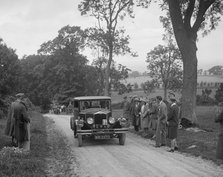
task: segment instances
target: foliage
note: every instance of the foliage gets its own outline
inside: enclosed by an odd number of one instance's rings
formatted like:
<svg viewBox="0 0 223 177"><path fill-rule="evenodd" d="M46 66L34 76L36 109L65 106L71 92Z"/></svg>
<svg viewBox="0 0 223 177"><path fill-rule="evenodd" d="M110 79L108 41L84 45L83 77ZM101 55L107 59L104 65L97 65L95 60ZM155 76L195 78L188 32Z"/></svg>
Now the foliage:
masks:
<svg viewBox="0 0 223 177"><path fill-rule="evenodd" d="M117 0L116 1L106 0L102 1L88 0L82 0L78 7L81 12L81 15L85 15L89 14L89 15L94 17L98 22L98 28L91 28L86 32L88 37L91 48L95 48L101 52L102 52L103 56L107 57L107 63L105 73L105 95L109 95L110 83L109 79L111 72L111 66L113 59L114 54L118 55L121 54L132 53L128 46L129 42L129 36L124 36L125 29L117 29L117 25L119 20L123 20L126 15L132 17L133 11L133 0L125 0L121 1Z"/></svg>
<svg viewBox="0 0 223 177"><path fill-rule="evenodd" d="M219 65L215 66L214 66L208 70L210 74L217 75L223 75L223 66Z"/></svg>
<svg viewBox="0 0 223 177"><path fill-rule="evenodd" d="M148 81L147 81L144 83L142 83L142 88L145 94L146 92L147 96L148 94L152 93L155 89L156 88L158 87L157 82L157 81L153 79L154 80Z"/></svg>
<svg viewBox="0 0 223 177"><path fill-rule="evenodd" d="M15 94L18 89L17 84L18 86L18 80L19 72L20 70L18 57L13 49L9 48L6 44L4 44L2 39L0 39L0 96L8 95L11 94Z"/></svg>
<svg viewBox="0 0 223 177"><path fill-rule="evenodd" d="M197 105L212 105L216 102L215 101L214 99L210 97L210 95L212 92L212 90L210 89L204 88L206 89L202 90L202 95L197 95L196 100Z"/></svg>
<svg viewBox="0 0 223 177"><path fill-rule="evenodd" d="M219 102L223 102L223 84L222 82L219 86L220 87L216 90L215 99Z"/></svg>
<svg viewBox="0 0 223 177"><path fill-rule="evenodd" d="M148 67L148 74L153 78L154 82L156 81L157 83L161 81L163 83L164 87L165 90L169 89L173 90L181 88L182 84L181 85L182 81L181 56L178 49L173 45L167 46L158 45L157 47L156 47L148 53L147 54L147 58L146 62L148 63L147 69Z"/></svg>

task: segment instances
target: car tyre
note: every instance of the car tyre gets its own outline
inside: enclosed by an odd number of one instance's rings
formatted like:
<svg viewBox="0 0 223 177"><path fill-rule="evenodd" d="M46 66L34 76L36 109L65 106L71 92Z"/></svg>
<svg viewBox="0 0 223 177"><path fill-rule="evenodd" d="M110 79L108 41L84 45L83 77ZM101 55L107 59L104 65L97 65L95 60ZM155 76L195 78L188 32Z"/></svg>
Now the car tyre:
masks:
<svg viewBox="0 0 223 177"><path fill-rule="evenodd" d="M119 143L120 145L124 145L125 143L126 138L126 134L124 133L123 133L119 135Z"/></svg>
<svg viewBox="0 0 223 177"><path fill-rule="evenodd" d="M78 139L78 146L81 147L82 145L82 135L79 134L77 135Z"/></svg>

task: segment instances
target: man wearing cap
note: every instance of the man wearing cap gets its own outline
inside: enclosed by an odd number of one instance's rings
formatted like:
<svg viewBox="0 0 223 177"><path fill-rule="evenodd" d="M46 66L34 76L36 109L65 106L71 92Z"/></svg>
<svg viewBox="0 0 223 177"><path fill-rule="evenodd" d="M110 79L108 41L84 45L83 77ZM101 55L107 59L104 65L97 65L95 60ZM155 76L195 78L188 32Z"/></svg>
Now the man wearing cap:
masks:
<svg viewBox="0 0 223 177"><path fill-rule="evenodd" d="M170 106L167 118L168 133L168 137L171 141L171 150L170 148L169 152L173 152L178 149L177 144L176 138L177 138L178 122L178 117L179 109L176 103L176 101L175 97L171 97L173 98L170 98L171 105Z"/></svg>
<svg viewBox="0 0 223 177"><path fill-rule="evenodd" d="M12 117L13 123L14 121L13 135L16 140L18 144L18 147L21 148L28 150L29 150L30 133L29 132L30 120L27 113L27 108L23 100L25 96L23 93L20 93L16 95L16 101L11 104L11 108L10 109Z"/></svg>

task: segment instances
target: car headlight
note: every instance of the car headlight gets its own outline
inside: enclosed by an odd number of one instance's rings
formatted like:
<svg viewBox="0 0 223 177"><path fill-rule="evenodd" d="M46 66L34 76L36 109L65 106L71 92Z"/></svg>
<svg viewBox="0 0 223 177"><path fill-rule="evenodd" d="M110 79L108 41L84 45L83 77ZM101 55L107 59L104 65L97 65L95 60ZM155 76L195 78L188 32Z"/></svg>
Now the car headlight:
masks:
<svg viewBox="0 0 223 177"><path fill-rule="evenodd" d="M113 117L109 117L109 122L110 124L114 124L115 122L115 118Z"/></svg>
<svg viewBox="0 0 223 177"><path fill-rule="evenodd" d="M90 118L87 118L87 123L89 124L93 124L94 122L93 118L92 117L88 117Z"/></svg>

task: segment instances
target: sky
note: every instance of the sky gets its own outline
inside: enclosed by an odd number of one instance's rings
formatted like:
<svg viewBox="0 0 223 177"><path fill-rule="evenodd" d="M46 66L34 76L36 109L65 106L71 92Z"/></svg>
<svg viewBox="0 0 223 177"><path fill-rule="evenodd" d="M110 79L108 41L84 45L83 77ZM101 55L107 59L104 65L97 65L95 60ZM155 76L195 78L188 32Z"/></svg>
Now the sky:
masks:
<svg viewBox="0 0 223 177"><path fill-rule="evenodd" d="M16 50L16 54L21 58L25 55L37 54L37 51L42 43L55 38L61 28L67 25L74 26L79 26L83 29L97 25L94 19L88 16L83 16L82 17L77 7L81 0L33 0L0 0L0 36L7 45L7 46ZM146 71L146 54L155 47L160 44L164 44L162 40L163 29L159 19L161 12L157 5L153 5L147 9L137 8L135 10L135 18L133 19L128 18L121 22L120 27L126 28L126 32L130 37L130 47L138 53L138 57L132 57L129 55L114 57L115 62L126 66L132 70L142 72ZM216 65L223 65L222 49L223 39L222 31L223 27L223 22L221 22L215 31L212 31L206 38L200 38L197 43L198 49L197 53L198 59L198 69L202 69L206 70ZM84 51L84 53L88 58L90 63L94 57L90 51Z"/></svg>

